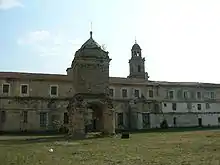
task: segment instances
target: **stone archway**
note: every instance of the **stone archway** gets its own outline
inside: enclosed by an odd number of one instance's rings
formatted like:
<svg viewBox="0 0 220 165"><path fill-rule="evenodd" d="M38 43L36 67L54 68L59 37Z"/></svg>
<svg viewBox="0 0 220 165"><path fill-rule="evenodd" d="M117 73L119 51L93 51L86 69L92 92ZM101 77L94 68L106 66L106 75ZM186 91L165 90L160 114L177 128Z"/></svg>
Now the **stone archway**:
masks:
<svg viewBox="0 0 220 165"><path fill-rule="evenodd" d="M100 103L94 102L90 102L92 103L88 103L87 108L91 110L90 112L91 120L90 118L91 122L90 122L91 124L91 128L92 126L91 130L94 132L101 132L103 129L103 105Z"/></svg>
<svg viewBox="0 0 220 165"><path fill-rule="evenodd" d="M95 119L95 125L96 131L101 132L105 134L114 134L115 132L115 118L114 111L109 99L105 98L100 99L96 96L98 95L89 95L95 98L87 98L88 96L77 95L72 99L71 99L68 106L69 118L69 134L71 134L71 136L78 136L83 137L86 133L85 127L88 114L88 109L92 109L92 119L96 118ZM94 127L94 122L93 125Z"/></svg>

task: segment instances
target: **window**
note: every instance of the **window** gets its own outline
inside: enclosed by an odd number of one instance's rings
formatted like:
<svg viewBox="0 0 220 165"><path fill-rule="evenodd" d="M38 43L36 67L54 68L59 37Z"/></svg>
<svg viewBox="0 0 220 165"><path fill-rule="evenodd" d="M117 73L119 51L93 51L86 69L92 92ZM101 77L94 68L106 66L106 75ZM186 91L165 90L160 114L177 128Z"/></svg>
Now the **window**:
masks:
<svg viewBox="0 0 220 165"><path fill-rule="evenodd" d="M69 122L69 117L67 112L65 112L64 115L64 124L68 124Z"/></svg>
<svg viewBox="0 0 220 165"><path fill-rule="evenodd" d="M47 113L45 112L40 112L40 127L46 127L47 123Z"/></svg>
<svg viewBox="0 0 220 165"><path fill-rule="evenodd" d="M220 117L218 117L218 122L220 125Z"/></svg>
<svg viewBox="0 0 220 165"><path fill-rule="evenodd" d="M159 110L159 104L155 104L154 107L156 112L159 112L160 108Z"/></svg>
<svg viewBox="0 0 220 165"><path fill-rule="evenodd" d="M152 103L148 103L148 109L151 110L152 110L152 106L153 104Z"/></svg>
<svg viewBox="0 0 220 165"><path fill-rule="evenodd" d="M189 97L188 91L184 91L184 99L188 99Z"/></svg>
<svg viewBox="0 0 220 165"><path fill-rule="evenodd" d="M149 114L145 113L142 114L142 119L143 127L144 129L148 128L150 123L150 119Z"/></svg>
<svg viewBox="0 0 220 165"><path fill-rule="evenodd" d="M173 120L173 125L176 126L176 117L174 117Z"/></svg>
<svg viewBox="0 0 220 165"><path fill-rule="evenodd" d="M139 97L140 95L138 94L140 94L139 90L135 89L134 91L134 95L135 97Z"/></svg>
<svg viewBox="0 0 220 165"><path fill-rule="evenodd" d="M201 99L201 92L197 92L197 99Z"/></svg>
<svg viewBox="0 0 220 165"><path fill-rule="evenodd" d="M197 104L197 110L201 110L201 104Z"/></svg>
<svg viewBox="0 0 220 165"><path fill-rule="evenodd" d="M172 103L172 110L176 110L177 108L177 107L176 103Z"/></svg>
<svg viewBox="0 0 220 165"><path fill-rule="evenodd" d="M169 91L168 95L170 99L173 99L174 97L174 91Z"/></svg>
<svg viewBox="0 0 220 165"><path fill-rule="evenodd" d="M210 98L213 99L215 98L215 96L214 92L210 92Z"/></svg>
<svg viewBox="0 0 220 165"><path fill-rule="evenodd" d="M50 95L53 96L57 96L58 94L58 86L56 85L52 85L50 88Z"/></svg>
<svg viewBox="0 0 220 165"><path fill-rule="evenodd" d="M109 96L112 97L114 96L114 89L111 89L110 87L109 92Z"/></svg>
<svg viewBox="0 0 220 165"><path fill-rule="evenodd" d="M192 108L192 103L187 103L187 109L191 110Z"/></svg>
<svg viewBox="0 0 220 165"><path fill-rule="evenodd" d="M151 97L152 99L153 95L153 90L149 90L149 97Z"/></svg>
<svg viewBox="0 0 220 165"><path fill-rule="evenodd" d="M123 122L124 124L123 119L123 113L118 113L118 126L123 126Z"/></svg>
<svg viewBox="0 0 220 165"><path fill-rule="evenodd" d="M206 109L210 109L210 104L208 103L206 103Z"/></svg>
<svg viewBox="0 0 220 165"><path fill-rule="evenodd" d="M164 103L164 107L167 107L167 105L168 104Z"/></svg>
<svg viewBox="0 0 220 165"><path fill-rule="evenodd" d="M6 112L5 111L1 111L0 114L0 123L5 123L6 119Z"/></svg>
<svg viewBox="0 0 220 165"><path fill-rule="evenodd" d="M29 112L25 111L23 113L23 121L24 123L28 123L28 113Z"/></svg>
<svg viewBox="0 0 220 165"><path fill-rule="evenodd" d="M26 84L22 84L21 87L21 94L28 94L28 85Z"/></svg>
<svg viewBox="0 0 220 165"><path fill-rule="evenodd" d="M141 67L142 66L138 65L138 72L141 72Z"/></svg>
<svg viewBox="0 0 220 165"><path fill-rule="evenodd" d="M10 91L10 85L8 84L3 84L2 89L3 94L8 94Z"/></svg>
<svg viewBox="0 0 220 165"><path fill-rule="evenodd" d="M122 89L122 96L123 98L127 97L127 89Z"/></svg>

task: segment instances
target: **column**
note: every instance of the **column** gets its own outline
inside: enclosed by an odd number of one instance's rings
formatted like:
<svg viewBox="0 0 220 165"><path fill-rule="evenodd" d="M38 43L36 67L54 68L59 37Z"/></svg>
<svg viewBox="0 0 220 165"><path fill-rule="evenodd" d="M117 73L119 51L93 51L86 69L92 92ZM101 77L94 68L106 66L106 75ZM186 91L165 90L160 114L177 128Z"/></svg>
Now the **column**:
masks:
<svg viewBox="0 0 220 165"><path fill-rule="evenodd" d="M85 137L85 130L84 117L84 113L85 109L83 108L75 108L75 109L71 117L72 117L72 120L70 124L72 124L72 128L71 133L70 133L73 138L81 138Z"/></svg>
<svg viewBox="0 0 220 165"><path fill-rule="evenodd" d="M114 112L115 114L114 110L108 108L104 110L103 116L104 128L103 132L106 134L110 135L114 135L115 133L115 116Z"/></svg>

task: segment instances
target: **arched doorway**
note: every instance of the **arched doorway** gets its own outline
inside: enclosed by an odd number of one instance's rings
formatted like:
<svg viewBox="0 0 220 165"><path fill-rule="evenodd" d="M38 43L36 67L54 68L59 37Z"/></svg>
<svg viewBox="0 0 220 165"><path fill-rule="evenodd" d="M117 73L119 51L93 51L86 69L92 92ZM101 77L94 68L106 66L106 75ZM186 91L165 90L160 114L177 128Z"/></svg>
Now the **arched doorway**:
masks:
<svg viewBox="0 0 220 165"><path fill-rule="evenodd" d="M101 103L93 102L91 103L89 103L87 107L88 111L88 116L90 116L86 119L89 121L85 122L88 124L86 124L86 128L87 132L99 132L103 131L104 126L103 113L103 105Z"/></svg>

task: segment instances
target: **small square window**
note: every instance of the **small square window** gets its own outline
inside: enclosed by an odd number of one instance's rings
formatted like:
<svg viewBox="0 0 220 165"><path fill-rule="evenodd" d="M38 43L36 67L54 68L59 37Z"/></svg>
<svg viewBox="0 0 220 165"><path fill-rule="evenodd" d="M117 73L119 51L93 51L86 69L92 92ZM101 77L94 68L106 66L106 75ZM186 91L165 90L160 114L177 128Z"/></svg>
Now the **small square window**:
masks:
<svg viewBox="0 0 220 165"><path fill-rule="evenodd" d="M109 96L112 97L114 96L114 90L110 88L109 91Z"/></svg>
<svg viewBox="0 0 220 165"><path fill-rule="evenodd" d="M28 85L24 84L22 85L21 86L21 94L28 94Z"/></svg>
<svg viewBox="0 0 220 165"><path fill-rule="evenodd" d="M189 98L189 94L188 91L184 91L184 99L188 99Z"/></svg>
<svg viewBox="0 0 220 165"><path fill-rule="evenodd" d="M168 95L170 99L173 99L174 97L174 91L169 91Z"/></svg>
<svg viewBox="0 0 220 165"><path fill-rule="evenodd" d="M213 99L215 98L215 96L214 92L210 92L210 98Z"/></svg>
<svg viewBox="0 0 220 165"><path fill-rule="evenodd" d="M10 86L9 84L3 84L2 89L3 94L8 94L10 89L9 90Z"/></svg>
<svg viewBox="0 0 220 165"><path fill-rule="evenodd" d="M201 92L197 92L197 99L201 99Z"/></svg>
<svg viewBox="0 0 220 165"><path fill-rule="evenodd" d="M123 98L127 97L127 89L122 89L122 96Z"/></svg>
<svg viewBox="0 0 220 165"><path fill-rule="evenodd" d="M134 93L135 97L139 97L139 93L140 95L139 90L135 89Z"/></svg>
<svg viewBox="0 0 220 165"><path fill-rule="evenodd" d="M149 97L151 97L152 99L153 95L153 90L149 90Z"/></svg>
<svg viewBox="0 0 220 165"><path fill-rule="evenodd" d="M59 95L58 94L58 87L56 86L51 86L50 89L50 95L55 96Z"/></svg>
<svg viewBox="0 0 220 165"><path fill-rule="evenodd" d="M206 109L210 109L210 104L208 103L206 103Z"/></svg>

